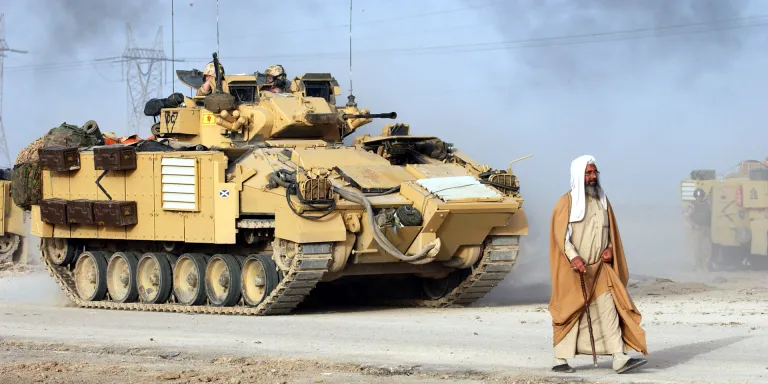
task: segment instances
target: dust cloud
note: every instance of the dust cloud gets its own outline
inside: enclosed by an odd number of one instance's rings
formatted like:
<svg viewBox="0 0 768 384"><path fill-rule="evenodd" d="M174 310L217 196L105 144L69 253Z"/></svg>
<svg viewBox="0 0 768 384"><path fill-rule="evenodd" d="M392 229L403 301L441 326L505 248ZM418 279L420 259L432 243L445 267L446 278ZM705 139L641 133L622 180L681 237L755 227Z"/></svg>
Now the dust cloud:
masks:
<svg viewBox="0 0 768 384"><path fill-rule="evenodd" d="M595 155L606 192L614 207L627 256L630 274L635 278L680 276L694 272L694 260L686 245L686 227L679 198L679 185L692 169L713 168L721 171L744 159L765 157L765 149L751 140L763 127L749 119L762 115L762 108L754 102L763 84L759 68L765 61L758 48L765 39L763 7L753 2L702 0L619 2L597 1L517 1L491 2L488 7L472 11L495 26L510 76L497 80L497 85L509 85L515 92L487 90L504 102L488 102L510 113L507 122L489 125L519 155L534 153L534 157L515 166L521 185L531 232L523 242L518 264L502 285L487 295L483 302L506 304L549 301L550 290L548 241L551 213L557 199L568 190L570 161L582 154ZM492 163L502 163L510 150L501 145L483 144ZM469 137L458 145L466 147L476 143Z"/></svg>
<svg viewBox="0 0 768 384"><path fill-rule="evenodd" d="M67 305L68 300L57 284L40 263L39 237L28 234L22 245L22 253L21 258L27 263L20 263L0 270L0 302L45 305ZM29 231L29 216L27 212L27 231Z"/></svg>
<svg viewBox="0 0 768 384"><path fill-rule="evenodd" d="M673 278L678 279L694 271L694 260L686 245L685 223L681 210L671 210L667 207L636 207L618 204L614 209L624 245L630 273L630 281L638 281L650 278ZM500 285L479 301L477 305L498 305L548 303L550 296L551 280L549 266L549 227L540 230L536 236L523 239L517 263L514 269ZM550 224L545 220L541 220L546 225ZM546 217L540 214L535 217Z"/></svg>

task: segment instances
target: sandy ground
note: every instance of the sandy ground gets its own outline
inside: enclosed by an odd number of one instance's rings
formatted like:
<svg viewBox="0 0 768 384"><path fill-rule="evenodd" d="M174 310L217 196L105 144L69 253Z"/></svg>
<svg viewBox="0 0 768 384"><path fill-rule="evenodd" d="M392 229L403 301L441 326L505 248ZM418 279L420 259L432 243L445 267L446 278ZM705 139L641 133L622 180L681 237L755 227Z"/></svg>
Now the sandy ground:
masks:
<svg viewBox="0 0 768 384"><path fill-rule="evenodd" d="M641 311L649 349L648 363L638 371L624 376L612 372L610 357L599 357L600 367L592 367L591 356L580 356L571 362L578 372L567 375L552 374L551 319L547 310L550 291L545 233L532 232L524 241L517 267L503 283L473 307L444 309L343 308L301 311L293 315L276 317L243 317L110 311L73 308L49 275L33 266L0 267L0 383L387 383L577 383L584 382L651 383L768 382L768 364L764 353L768 344L768 272L691 273L691 261L679 230L679 213L673 209L650 210L643 207L621 207L615 210L623 220L622 231L631 273L629 291ZM34 263L38 256L32 244L30 258Z"/></svg>
<svg viewBox="0 0 768 384"><path fill-rule="evenodd" d="M438 382L461 383L498 382L540 383L593 382L768 382L768 363L763 357L768 338L768 287L765 273L678 274L668 279L634 275L629 290L642 313L648 340L649 363L636 373L617 375L610 369L610 358L602 357L598 368L591 367L591 356L580 356L571 363L578 371L565 377L548 372L552 362L550 318L546 308L548 288L538 276L516 274L475 307L444 309L378 309L364 308L311 311L280 317L244 317L93 310L69 307L62 293L46 273L27 268L0 271L0 383L146 383L150 382L283 383L411 383Z"/></svg>

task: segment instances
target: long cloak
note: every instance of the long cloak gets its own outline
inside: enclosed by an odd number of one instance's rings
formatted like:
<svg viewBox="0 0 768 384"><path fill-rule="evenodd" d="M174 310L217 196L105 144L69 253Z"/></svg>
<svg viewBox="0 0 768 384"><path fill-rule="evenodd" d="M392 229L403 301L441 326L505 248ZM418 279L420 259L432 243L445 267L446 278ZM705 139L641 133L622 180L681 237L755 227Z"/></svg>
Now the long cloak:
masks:
<svg viewBox="0 0 768 384"><path fill-rule="evenodd" d="M556 204L552 214L550 234L550 265L552 288L549 310L552 317L553 333L553 345L557 345L565 336L571 328L577 324L585 308L579 273L573 270L564 250L565 238L571 210L571 192L562 195ZM647 355L645 332L640 325L642 317L626 290L629 275L622 242L611 204L607 201L608 218L610 225L610 237L613 248L613 261L609 265L601 262L587 268L585 276L587 294L590 304L601 294L610 290L618 313L622 338L626 346Z"/></svg>

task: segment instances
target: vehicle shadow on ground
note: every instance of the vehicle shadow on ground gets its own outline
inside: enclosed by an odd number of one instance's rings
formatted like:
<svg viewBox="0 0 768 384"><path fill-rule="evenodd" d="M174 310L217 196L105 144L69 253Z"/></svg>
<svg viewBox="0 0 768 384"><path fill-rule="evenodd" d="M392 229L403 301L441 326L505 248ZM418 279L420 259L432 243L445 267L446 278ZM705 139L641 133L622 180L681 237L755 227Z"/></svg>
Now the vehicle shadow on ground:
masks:
<svg viewBox="0 0 768 384"><path fill-rule="evenodd" d="M549 282L521 284L512 283L501 285L497 287L475 303L473 306L489 306L493 307L502 306L525 305L536 304L548 304L551 293L551 286Z"/></svg>

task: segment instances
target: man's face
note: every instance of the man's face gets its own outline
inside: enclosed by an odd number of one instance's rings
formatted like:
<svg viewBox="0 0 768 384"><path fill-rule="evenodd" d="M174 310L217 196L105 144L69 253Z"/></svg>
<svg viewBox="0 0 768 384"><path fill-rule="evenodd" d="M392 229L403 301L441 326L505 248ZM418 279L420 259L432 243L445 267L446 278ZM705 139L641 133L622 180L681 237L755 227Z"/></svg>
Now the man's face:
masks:
<svg viewBox="0 0 768 384"><path fill-rule="evenodd" d="M598 182L598 177L599 173L595 165L596 164L589 164L586 166L585 173L585 185L594 186L596 186Z"/></svg>

